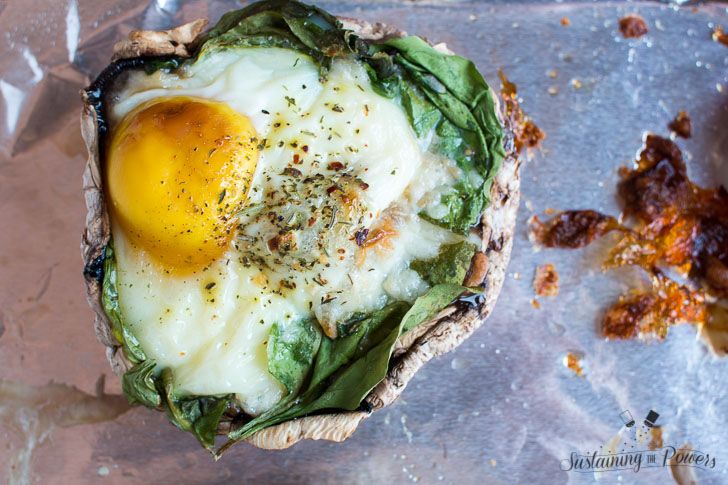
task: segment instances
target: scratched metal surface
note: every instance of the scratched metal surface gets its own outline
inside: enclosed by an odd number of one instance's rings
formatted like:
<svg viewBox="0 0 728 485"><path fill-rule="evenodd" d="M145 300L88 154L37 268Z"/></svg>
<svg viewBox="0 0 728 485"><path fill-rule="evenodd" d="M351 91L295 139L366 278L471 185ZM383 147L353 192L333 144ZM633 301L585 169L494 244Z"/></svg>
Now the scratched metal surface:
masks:
<svg viewBox="0 0 728 485"><path fill-rule="evenodd" d="M593 208L616 214L616 168L632 159L646 130L667 135L666 123L682 108L693 116L694 138L678 142L688 156L689 173L701 184L728 183L728 48L711 40L711 27L728 23L726 3L681 7L655 3L465 3L455 2L321 3L336 14L390 23L434 41L445 41L456 52L474 59L491 83L499 66L518 85L524 107L548 135L542 147L522 169L523 197L508 278L493 316L459 349L428 364L419 372L398 403L371 417L345 443L303 442L286 451L269 452L240 444L215 464L191 436L174 429L162 414L136 408L113 421L57 429L33 448L29 473L13 469L28 448L23 427L5 421L0 433L0 472L17 483L319 483L592 483L670 483L667 467L597 474L561 470L570 453L597 450L621 430L620 412L630 410L639 423L651 408L659 412L665 446L688 444L717 458L715 469L694 471L700 484L728 483L728 360L715 359L698 340L693 326L674 328L664 343L605 341L598 336L597 323L604 308L624 291L640 283L639 272L599 273L599 246L580 251L534 250L525 235L525 219L548 208ZM163 29L202 16L214 20L236 4L230 1L13 0L0 3L0 257L0 378L38 387L53 379L91 393L98 375L108 374L107 392L121 390L92 331L92 314L85 301L78 245L86 214L79 184L86 156L79 133L79 90L106 65L112 45L133 28ZM531 280L537 264L553 262L561 275L559 297L540 300L541 309L533 308ZM650 34L639 40L624 40L617 31L618 18L632 11L646 18ZM561 363L565 352L584 353L585 377L578 377ZM0 401L1 418L8 402Z"/></svg>

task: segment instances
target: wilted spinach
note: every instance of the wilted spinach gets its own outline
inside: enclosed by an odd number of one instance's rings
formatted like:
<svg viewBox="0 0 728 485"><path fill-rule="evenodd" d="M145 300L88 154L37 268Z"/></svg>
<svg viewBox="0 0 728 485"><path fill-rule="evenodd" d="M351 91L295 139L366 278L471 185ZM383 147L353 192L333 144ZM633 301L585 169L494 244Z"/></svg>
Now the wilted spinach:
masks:
<svg viewBox="0 0 728 485"><path fill-rule="evenodd" d="M193 433L203 447L212 452L214 448L217 429L222 415L234 397L232 394L217 396L192 396L186 395L178 396L174 388L172 373L169 368L164 368L157 380L160 393L164 399L164 408L170 420L181 429Z"/></svg>
<svg viewBox="0 0 728 485"><path fill-rule="evenodd" d="M154 373L156 363L152 358L135 365L122 375L122 390L132 404L138 403L150 408L158 408L161 404L161 399L156 384L156 379Z"/></svg>
<svg viewBox="0 0 728 485"><path fill-rule="evenodd" d="M312 365L321 343L322 332L315 320L304 319L296 322L289 322L285 325L274 323L271 329L267 346L268 370L286 389L289 394L297 392L301 386Z"/></svg>
<svg viewBox="0 0 728 485"><path fill-rule="evenodd" d="M425 260L415 260L410 263L410 268L417 272L429 285L448 284L455 284L459 285L463 283L466 274L470 266L471 260L476 250L476 246L468 241L462 241L457 243L442 246L439 251L437 256L431 259Z"/></svg>

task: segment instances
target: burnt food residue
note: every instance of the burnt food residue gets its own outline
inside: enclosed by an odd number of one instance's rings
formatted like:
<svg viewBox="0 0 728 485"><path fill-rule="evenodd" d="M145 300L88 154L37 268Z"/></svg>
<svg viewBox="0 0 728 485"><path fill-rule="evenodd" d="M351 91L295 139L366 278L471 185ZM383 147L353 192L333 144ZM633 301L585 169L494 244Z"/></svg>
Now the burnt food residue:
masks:
<svg viewBox="0 0 728 485"><path fill-rule="evenodd" d="M588 245L597 238L611 231L619 232L619 242L612 248L604 265L605 269L628 265L640 266L650 276L651 288L646 291L631 291L607 311L602 322L601 331L606 338L630 338L650 333L661 339L667 335L669 326L682 323L694 323L701 327L710 321L716 307L715 301L728 298L728 193L723 186L712 189L701 188L689 180L681 151L672 140L649 133L634 168L622 167L620 171L621 180L618 185L618 192L623 204L624 225L613 217L591 210L565 211L544 224L535 217L530 220L530 235L532 240L548 247L576 248ZM666 275L669 269L686 276L685 284L680 284Z"/></svg>
<svg viewBox="0 0 728 485"><path fill-rule="evenodd" d="M624 38L639 38L648 33L648 29L645 20L641 17L637 15L627 15L619 20L619 29Z"/></svg>

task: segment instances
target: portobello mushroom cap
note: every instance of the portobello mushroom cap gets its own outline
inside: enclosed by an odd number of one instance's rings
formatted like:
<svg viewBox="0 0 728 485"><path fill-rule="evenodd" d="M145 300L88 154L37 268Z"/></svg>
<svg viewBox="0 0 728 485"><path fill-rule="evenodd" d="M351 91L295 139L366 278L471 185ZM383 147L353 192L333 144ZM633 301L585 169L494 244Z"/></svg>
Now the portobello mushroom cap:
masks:
<svg viewBox="0 0 728 485"><path fill-rule="evenodd" d="M474 256L463 286L484 286L483 294L466 300L460 299L401 337L396 343L387 375L366 397L358 410L301 417L259 430L244 440L255 446L266 449L284 449L303 439L342 441L354 432L360 422L374 411L385 407L397 400L414 374L428 361L457 347L484 323L492 311L502 286L511 251L519 197L519 174L520 160L515 146L513 130L497 94L491 89L498 117L504 129L503 142L506 156L493 181L490 194L490 204L485 210L476 229L482 236L482 246ZM109 213L104 201L102 162L99 141L103 135L98 128L99 114L87 91L83 90L82 133L89 155L83 178L83 188L87 210L86 225L81 244L88 301L95 314L95 331L100 342L107 347L106 353L114 373L121 377L131 366L112 330L111 323L103 309L101 274L105 249L110 237ZM132 31L127 40L115 44L112 60L168 55L190 57L208 21L199 19L168 31ZM350 19L340 19L344 26L364 39L377 41L406 36L405 32L382 24ZM229 410L222 416L217 434L225 434L236 429L239 418ZM446 53L451 53L444 44L436 44L435 48Z"/></svg>

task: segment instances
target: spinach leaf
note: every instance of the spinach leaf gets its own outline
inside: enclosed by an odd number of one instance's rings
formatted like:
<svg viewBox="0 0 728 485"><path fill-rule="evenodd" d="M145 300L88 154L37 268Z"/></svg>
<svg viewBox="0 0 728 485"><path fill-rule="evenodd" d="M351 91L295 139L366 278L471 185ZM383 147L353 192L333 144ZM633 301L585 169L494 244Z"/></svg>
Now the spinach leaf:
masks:
<svg viewBox="0 0 728 485"><path fill-rule="evenodd" d="M340 22L333 16L318 8L293 1L281 0L274 0L265 2L258 2L240 10L229 12L222 17L218 23L205 37L195 54L196 60L213 52L231 47L242 47L259 46L288 48L300 51L312 57L321 66L323 74L329 66L333 56L349 50Z"/></svg>
<svg viewBox="0 0 728 485"><path fill-rule="evenodd" d="M464 287L459 284L455 284L445 283L434 286L424 295L418 298L414 303L403 320L401 332L403 334L420 324L430 319L469 288Z"/></svg>
<svg viewBox="0 0 728 485"><path fill-rule="evenodd" d="M193 433L203 447L209 451L213 451L215 438L220 419L223 413L227 408L234 396L230 394L219 396L187 396L179 397L175 392L173 382L172 373L169 368L165 368L157 382L160 388L160 392L164 397L165 410L170 420L181 429Z"/></svg>
<svg viewBox="0 0 728 485"><path fill-rule="evenodd" d="M150 359L136 364L122 375L122 390L132 404L139 403L150 408L155 408L161 405L161 399L158 391L156 387L154 372L157 363L152 359Z"/></svg>
<svg viewBox="0 0 728 485"><path fill-rule="evenodd" d="M445 113L449 120L462 129L474 132L478 141L478 148L483 148L484 152L476 154L476 163L481 165L493 176L506 155L502 145L502 128L495 114L495 103L491 96L489 87L473 62L460 56L440 53L419 37L411 36L410 37L389 39L384 45L396 48L407 61L410 70L424 71L437 79L454 98L446 102L447 96L443 96L441 106L452 104L454 108L451 114ZM445 93L439 88L431 90L441 95ZM459 105L463 104L469 115ZM487 163L486 157L490 157L490 164Z"/></svg>
<svg viewBox="0 0 728 485"><path fill-rule="evenodd" d="M429 132L442 117L442 113L432 103L428 102L416 87L411 85L405 85L401 90L401 102L408 116L411 125L418 136L422 136Z"/></svg>
<svg viewBox="0 0 728 485"><path fill-rule="evenodd" d="M472 157L473 151L469 146L458 128L447 119L443 117L436 126L437 140L434 145L434 149L442 155L456 162L463 171L463 176L451 187L449 191L441 195L440 203L447 208L447 213L439 218L432 217L426 212L421 212L419 216L430 222L448 229L454 232L466 235L473 224L477 222L488 203L487 192L489 184L473 166Z"/></svg>
<svg viewBox="0 0 728 485"><path fill-rule="evenodd" d="M112 325L112 330L116 338L122 345L125 354L132 363L137 364L146 360L146 355L142 349L140 343L124 323L119 304L119 300L117 286L117 274L113 246L111 239L106 248L106 257L104 261L104 278L102 286L102 303L105 311Z"/></svg>
<svg viewBox="0 0 728 485"><path fill-rule="evenodd" d="M400 76L394 72L396 71L400 74L401 70L397 70L392 57L383 52L377 52L368 57L364 57L366 60L363 65L368 74L373 91L382 96L391 99L395 99L399 94L400 87L403 81ZM364 48L364 51L373 50L376 48L372 45Z"/></svg>
<svg viewBox="0 0 728 485"><path fill-rule="evenodd" d="M313 374L308 390L313 389L346 365L363 357L380 342L384 340L405 314L408 308L407 304L403 302L396 302L368 315L351 329L349 335L332 340L327 338L323 341L315 362Z"/></svg>
<svg viewBox="0 0 728 485"><path fill-rule="evenodd" d="M420 90L435 109L444 116L438 123L438 133L441 137L440 153L454 160L463 170L463 176L454 186L454 192L442 197L441 202L448 207L448 214L436 219L423 213L424 218L457 233L466 234L471 226L477 223L480 215L489 202L488 197L491 181L505 155L502 145L502 129L495 114L495 105L490 93L490 89L472 62L462 57L440 53L420 38L409 37L387 41L384 45L397 49L394 60L404 73L406 78ZM423 115L420 122L431 127L430 123L439 121ZM402 95L402 104L407 108L410 96ZM416 131L418 126L416 119L412 124Z"/></svg>
<svg viewBox="0 0 728 485"><path fill-rule="evenodd" d="M174 56L171 57L155 58L145 61L144 66L145 72L148 74L152 74L158 70L162 69L166 70L170 70L178 68L182 64L183 60L182 58Z"/></svg>
<svg viewBox="0 0 728 485"><path fill-rule="evenodd" d="M447 209L447 214L439 218L435 218L424 212L418 214L424 219L432 223L445 228L462 235L467 235L471 226L477 222L484 209L488 205L489 201L484 192L477 188L473 188L469 183L462 181L455 184L450 192L441 195L440 201Z"/></svg>
<svg viewBox="0 0 728 485"><path fill-rule="evenodd" d="M388 369L389 361L395 341L399 337L402 320L400 314L396 312L387 316L382 327L387 332L379 332L382 338L374 345L363 352L347 366L343 366L301 396L301 402L284 413L281 418L285 420L304 415L323 409L336 409L353 410L358 408L364 398L384 377Z"/></svg>
<svg viewBox="0 0 728 485"><path fill-rule="evenodd" d="M436 126L439 139L435 148L443 155L454 160L463 171L461 178L453 187L453 191L440 199L448 210L446 215L434 218L424 212L420 214L423 218L457 233L467 234L489 202L488 195L492 179L505 155L502 145L502 129L495 113L495 105L488 86L472 62L462 57L440 53L420 38L407 37L369 46L368 57L364 57L372 85L378 93L397 100L401 103L416 133L420 136Z"/></svg>
<svg viewBox="0 0 728 485"><path fill-rule="evenodd" d="M290 322L285 325L274 324L271 329L267 344L268 370L287 390L289 394L297 392L312 367L314 357L319 350L322 334L319 326L314 320L304 319L297 322Z"/></svg>
<svg viewBox="0 0 728 485"><path fill-rule="evenodd" d="M476 250L476 245L464 240L457 243L442 246L439 251L437 256L431 259L425 260L415 260L410 263L410 268L417 272L423 280L432 286L440 284L452 284L461 285L470 266L472 258Z"/></svg>

